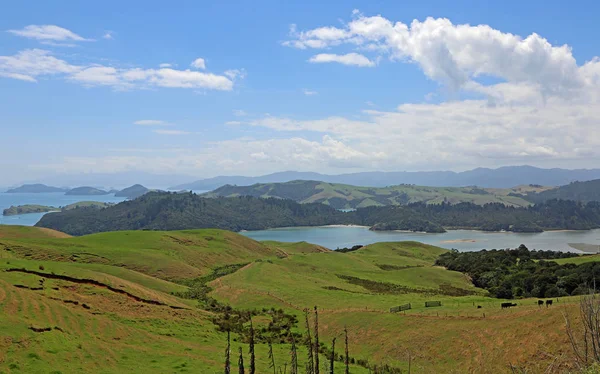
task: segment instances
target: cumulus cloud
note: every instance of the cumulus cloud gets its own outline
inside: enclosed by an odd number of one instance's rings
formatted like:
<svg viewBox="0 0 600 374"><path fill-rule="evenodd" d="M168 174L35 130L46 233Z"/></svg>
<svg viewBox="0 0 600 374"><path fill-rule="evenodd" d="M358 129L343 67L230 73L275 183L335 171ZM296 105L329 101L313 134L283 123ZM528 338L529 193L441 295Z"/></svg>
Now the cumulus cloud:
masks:
<svg viewBox="0 0 600 374"><path fill-rule="evenodd" d="M162 68L168 68L173 67L173 64L169 63L163 63L159 64L159 67Z"/></svg>
<svg viewBox="0 0 600 374"><path fill-rule="evenodd" d="M330 54L318 54L310 58L308 61L312 63L326 63L335 62L340 63L346 65L350 65L362 67L372 67L376 64L363 55L356 53L349 53L344 55Z"/></svg>
<svg viewBox="0 0 600 374"><path fill-rule="evenodd" d="M114 32L110 31L106 31L103 35L102 38L105 39L110 40L114 38Z"/></svg>
<svg viewBox="0 0 600 374"><path fill-rule="evenodd" d="M299 32L294 26L291 31L292 39L283 43L287 46L304 49L334 48L344 44L360 50L370 51L379 57L386 56L393 61L411 62L419 65L427 77L442 83L455 90L465 87L480 76L494 76L509 82L536 86L543 95L569 95L594 81L598 80L598 60L590 61L582 67L578 66L569 45L554 46L540 35L534 33L525 37L499 31L487 25L474 26L466 24L456 25L446 18L428 18L423 21L414 20L410 25L393 21L382 16L367 17L358 12L353 12L353 19L342 28L327 26ZM372 59L356 54L339 55L328 53L314 56L309 62L338 62L363 66L373 66Z"/></svg>
<svg viewBox="0 0 600 374"><path fill-rule="evenodd" d="M198 69L202 69L202 70L206 69L205 60L202 58L198 58L192 62L191 65L193 67Z"/></svg>
<svg viewBox="0 0 600 374"><path fill-rule="evenodd" d="M67 29L54 25L30 25L20 29L7 30L7 32L23 37L44 41L62 42L67 41L72 41L76 42L85 41L92 41L92 39L87 39Z"/></svg>
<svg viewBox="0 0 600 374"><path fill-rule="evenodd" d="M303 91L304 95L309 96L317 95L318 93L318 92L313 90L303 89Z"/></svg>
<svg viewBox="0 0 600 374"><path fill-rule="evenodd" d="M12 78L36 83L38 76L58 76L63 77L70 81L82 84L89 87L96 86L109 86L116 89L127 89L155 87L186 88L220 90L227 91L232 90L234 84L232 80L226 76L205 72L200 72L187 69L179 70L168 67L157 69L129 68L121 68L97 64L91 65L75 65L55 57L48 50L30 49L19 52L12 56L0 56L0 77Z"/></svg>
<svg viewBox="0 0 600 374"><path fill-rule="evenodd" d="M246 116L249 114L245 111L240 109L235 109L237 110L233 110L233 115L239 117Z"/></svg>

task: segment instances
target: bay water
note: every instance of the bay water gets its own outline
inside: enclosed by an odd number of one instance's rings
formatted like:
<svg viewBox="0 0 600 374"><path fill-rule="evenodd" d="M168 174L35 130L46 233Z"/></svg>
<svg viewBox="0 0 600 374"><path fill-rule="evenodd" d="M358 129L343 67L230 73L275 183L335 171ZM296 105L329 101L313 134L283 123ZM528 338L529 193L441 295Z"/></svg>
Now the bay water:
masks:
<svg viewBox="0 0 600 374"><path fill-rule="evenodd" d="M55 193L0 193L0 213L3 210L12 206L31 204L60 207L83 201L92 201L113 203L117 203L127 199L123 197L116 197L112 194L87 196L79 196L67 195L63 192L57 192ZM23 215L6 216L0 215L0 219L0 224L15 225L21 225L32 226L36 224L45 213L32 213Z"/></svg>

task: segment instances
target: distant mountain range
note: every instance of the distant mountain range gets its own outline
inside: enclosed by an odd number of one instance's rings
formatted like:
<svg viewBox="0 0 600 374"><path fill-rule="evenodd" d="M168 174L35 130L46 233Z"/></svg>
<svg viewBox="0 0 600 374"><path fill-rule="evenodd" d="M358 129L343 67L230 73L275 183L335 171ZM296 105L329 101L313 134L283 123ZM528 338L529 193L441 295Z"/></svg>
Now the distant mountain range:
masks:
<svg viewBox="0 0 600 374"><path fill-rule="evenodd" d="M577 169L573 170L556 168L550 169L545 169L529 166L509 166L495 169L479 168L462 172L443 171L421 172L367 172L333 175L308 172L299 172L291 171L275 173L256 177L232 176L222 176L200 180L190 183L176 185L169 188L171 190L213 190L227 184L231 185L246 186L258 183L281 183L296 180L309 180L372 187L382 187L403 184L411 184L436 187L458 187L475 186L489 188L509 188L521 185L531 185L556 186L565 185L575 181L587 181L600 178L600 169Z"/></svg>

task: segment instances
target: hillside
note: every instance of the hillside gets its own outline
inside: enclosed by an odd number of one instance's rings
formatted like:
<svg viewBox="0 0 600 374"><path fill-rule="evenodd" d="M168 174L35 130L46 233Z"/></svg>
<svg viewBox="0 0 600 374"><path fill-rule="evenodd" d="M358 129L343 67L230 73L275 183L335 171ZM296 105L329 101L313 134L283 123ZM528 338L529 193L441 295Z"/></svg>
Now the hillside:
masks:
<svg viewBox="0 0 600 374"><path fill-rule="evenodd" d="M65 192L66 190L61 188L49 186L42 184L25 184L19 187L7 190L6 193L42 193L61 192Z"/></svg>
<svg viewBox="0 0 600 374"><path fill-rule="evenodd" d="M273 227L306 225L311 226L343 222L346 217L341 212L322 204L300 204L287 200L243 198L231 199L206 199L190 193L168 193L150 192L136 199L123 202L99 211L83 208L47 214L35 226L52 228L75 235L82 235L97 232L124 230L172 230L208 228L216 228L234 231L263 229Z"/></svg>
<svg viewBox="0 0 600 374"><path fill-rule="evenodd" d="M290 338L294 333L299 367L303 368L307 362L307 350L302 342L305 337L304 308L319 307L320 371L325 374L332 340L337 337L336 352L344 353L344 327L348 330L350 373L367 374L387 364L389 372L406 372L410 361L414 373L449 372L509 373L509 364L527 373L544 373L550 365L566 372L574 367L562 313L578 315L577 298L560 297L560 306L538 309L537 299L522 299L510 310L500 309L501 300L489 298L464 275L433 264L447 250L414 242L372 244L347 254L313 248L309 243L258 243L233 233L216 230L161 232L113 232L74 238L55 239L38 228L0 227L0 334L0 371L37 373L126 372L164 373L169 372L222 372L227 341L227 330L231 330L231 372L237 372L238 348L242 348L246 370L249 364L249 311L256 334L256 373L269 373L269 340L277 368L291 367ZM412 309L391 314L390 307L410 303ZM335 360L335 373L344 373L343 360ZM441 307L425 308L425 301L440 301Z"/></svg>
<svg viewBox="0 0 600 374"><path fill-rule="evenodd" d="M591 229L600 227L600 203L582 204L570 201L552 201L525 208L519 208L497 203L493 204L477 205L471 203L449 204L433 204L415 203L405 206L368 207L346 212L342 212L324 204L316 203L299 204L293 201L273 198L264 199L247 196L231 198L204 198L191 193L170 193L150 192L137 199L123 202L101 210L81 208L45 214L35 226L49 228L75 235L82 235L99 232L123 230L172 230L214 228L236 231L247 230L257 230L280 227L313 226L348 224L367 226L375 230L401 230L425 232L444 232L444 228L464 228L491 231L535 232L556 229Z"/></svg>
<svg viewBox="0 0 600 374"><path fill-rule="evenodd" d="M379 188L354 186L341 184L335 184L316 181L297 180L285 183L256 184L249 186L238 186L226 185L208 193L201 195L207 197L223 197L250 196L264 198L272 197L284 199L289 199L302 203L323 203L338 209L353 209L371 206L404 205L417 202L424 202L430 204L438 204L442 202L453 204L467 202L479 205L490 203L501 203L512 206L527 206L531 203L519 197L508 195L520 191L529 191L534 188L519 187L512 189L496 189L490 190L474 187L433 187L409 185L401 185ZM534 190L543 190L542 187Z"/></svg>
<svg viewBox="0 0 600 374"><path fill-rule="evenodd" d="M553 199L558 199L578 201L586 203L593 201L600 201L600 179L582 182L575 182L549 190L536 192L529 192L524 195L523 198L535 203L542 202Z"/></svg>
<svg viewBox="0 0 600 374"><path fill-rule="evenodd" d="M149 189L139 184L135 184L135 185L129 187L115 193L114 195L117 197L125 197L129 199L134 199L141 196L150 191Z"/></svg>
<svg viewBox="0 0 600 374"><path fill-rule="evenodd" d="M213 190L227 184L245 186L256 184L275 183L282 183L297 180L317 180L329 183L376 187L383 187L404 184L411 184L425 186L443 187L448 186L453 187L476 186L488 188L509 188L520 185L531 185L556 186L563 185L576 181L586 181L600 178L600 169L544 169L525 165L523 166L508 166L495 169L479 168L462 172L444 171L390 172L364 172L335 175L331 175L309 172L303 172L287 171L254 177L236 176L221 176L213 178L203 179L190 183L181 184L168 188L172 190Z"/></svg>
<svg viewBox="0 0 600 374"><path fill-rule="evenodd" d="M86 196L103 195L109 194L109 192L99 189L92 187L77 187L66 192L65 194L68 195Z"/></svg>

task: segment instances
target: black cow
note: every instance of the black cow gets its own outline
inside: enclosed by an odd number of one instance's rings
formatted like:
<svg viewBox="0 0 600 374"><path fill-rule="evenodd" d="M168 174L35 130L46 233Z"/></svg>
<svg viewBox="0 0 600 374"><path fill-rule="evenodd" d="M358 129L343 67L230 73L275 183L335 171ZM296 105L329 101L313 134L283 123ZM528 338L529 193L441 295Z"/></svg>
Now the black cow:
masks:
<svg viewBox="0 0 600 374"><path fill-rule="evenodd" d="M547 307L553 304L553 300L546 300L546 307Z"/></svg>
<svg viewBox="0 0 600 374"><path fill-rule="evenodd" d="M482 307L483 306L479 305L478 304L477 309L481 309Z"/></svg>
<svg viewBox="0 0 600 374"><path fill-rule="evenodd" d="M538 300L538 306L540 307L544 305L544 300Z"/></svg>

